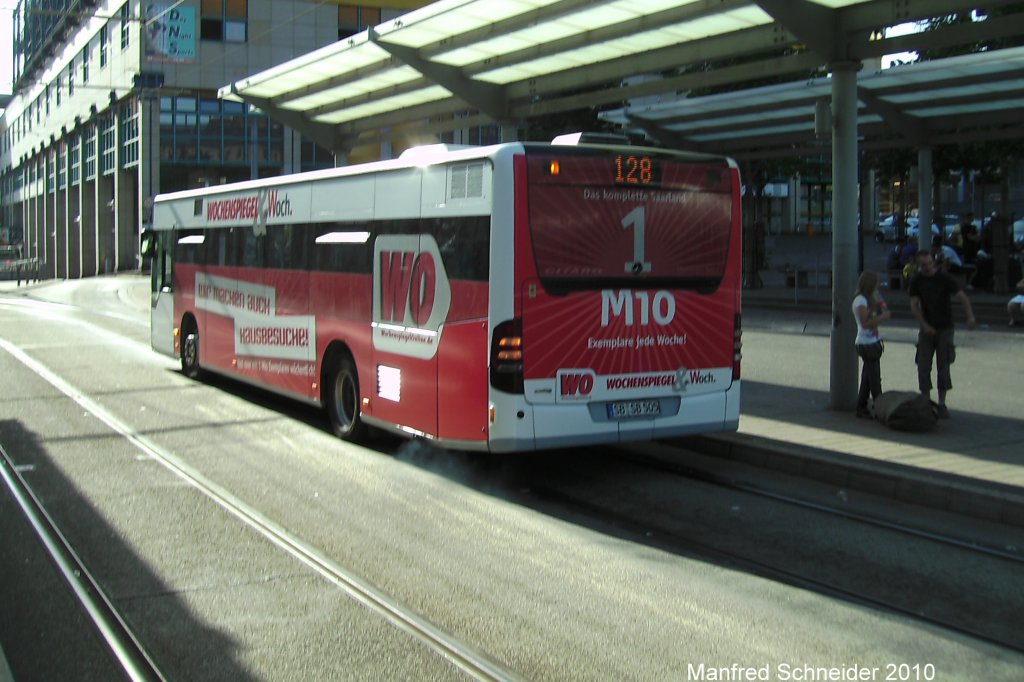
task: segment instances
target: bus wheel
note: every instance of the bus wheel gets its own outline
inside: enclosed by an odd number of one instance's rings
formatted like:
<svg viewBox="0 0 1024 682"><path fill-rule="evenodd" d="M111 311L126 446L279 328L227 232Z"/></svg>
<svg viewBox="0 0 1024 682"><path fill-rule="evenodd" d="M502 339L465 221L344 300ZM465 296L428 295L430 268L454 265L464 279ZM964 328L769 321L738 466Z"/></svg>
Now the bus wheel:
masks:
<svg viewBox="0 0 1024 682"><path fill-rule="evenodd" d="M181 353L181 362L182 372L186 377L194 379L199 377L200 373L199 358L199 336L197 330L193 329L184 335Z"/></svg>
<svg viewBox="0 0 1024 682"><path fill-rule="evenodd" d="M358 375L354 364L350 358L343 357L336 361L330 375L326 405L333 433L344 440L355 441L362 437L363 427L360 416Z"/></svg>

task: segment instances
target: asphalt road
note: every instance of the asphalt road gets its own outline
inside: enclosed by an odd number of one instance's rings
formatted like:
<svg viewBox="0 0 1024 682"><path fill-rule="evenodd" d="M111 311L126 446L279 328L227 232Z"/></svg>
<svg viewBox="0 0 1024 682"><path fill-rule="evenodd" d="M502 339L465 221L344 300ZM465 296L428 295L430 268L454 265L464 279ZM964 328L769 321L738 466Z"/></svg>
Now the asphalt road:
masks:
<svg viewBox="0 0 1024 682"><path fill-rule="evenodd" d="M913 579L918 561L926 563L933 599L951 601L958 586L987 581L987 593L1019 596L1021 581L980 569L959 554L935 554L896 535L820 522L777 506L751 502L691 484L664 485L647 473L608 464L606 451L553 453L495 466L386 439L367 449L330 437L320 412L222 381L196 383L181 376L173 362L149 351L145 288L132 278L103 278L42 287L30 299L0 295L0 382L4 415L0 420L0 442L168 679L440 680L486 677L458 659L459 654L490 668L495 678L546 680L710 680L709 672L748 666L779 680L810 667L883 678L903 663L937 680L1019 680L1024 656L864 604L759 576L660 538L698 529L707 541L797 558L802 569L856 584L898 579L899 591L924 590ZM20 637L24 622L0 618L0 640L15 679L34 679L52 660L56 637ZM5 538L0 577L4 602L31 594L39 607L1 608L3 614L61 611L62 590L11 588L28 578L11 568L19 553ZM549 484L584 507L533 494ZM380 600L370 606L352 585L364 587ZM953 608L975 608L968 597ZM3 500L3 514L17 513Z"/></svg>

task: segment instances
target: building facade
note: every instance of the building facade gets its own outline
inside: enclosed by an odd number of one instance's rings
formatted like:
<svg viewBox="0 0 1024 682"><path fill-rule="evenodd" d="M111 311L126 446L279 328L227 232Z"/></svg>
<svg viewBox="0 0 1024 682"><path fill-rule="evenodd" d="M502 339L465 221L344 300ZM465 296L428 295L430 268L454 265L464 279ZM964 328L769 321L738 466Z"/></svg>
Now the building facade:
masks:
<svg viewBox="0 0 1024 682"><path fill-rule="evenodd" d="M218 87L311 51L427 3L423 1L389 0L350 5L319 1L272 0L22 0L15 13L15 56L14 93L0 120L0 241L21 244L24 257L39 259L41 278L76 278L140 268L139 237L150 218L153 197L161 192L333 166L334 154L244 104L217 99Z"/></svg>

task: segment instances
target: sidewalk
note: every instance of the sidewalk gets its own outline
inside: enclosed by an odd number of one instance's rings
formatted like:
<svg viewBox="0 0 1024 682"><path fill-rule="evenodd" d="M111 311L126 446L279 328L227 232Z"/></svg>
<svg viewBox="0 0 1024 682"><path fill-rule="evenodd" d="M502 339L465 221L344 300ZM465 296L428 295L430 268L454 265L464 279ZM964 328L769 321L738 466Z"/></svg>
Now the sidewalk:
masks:
<svg viewBox="0 0 1024 682"><path fill-rule="evenodd" d="M1006 304L1010 296L978 291L967 292L979 324L975 331L966 330L962 308L956 304L958 359L952 370L954 385L948 396L953 418L940 421L934 432L922 434L897 432L873 420L856 419L852 412L829 410L832 297L831 286L811 282L794 290L782 272L765 272L760 287L743 291L744 357L741 420L737 434L710 437L707 446L715 448L720 456L902 501L1024 528L1024 412L1021 408L1022 376L1019 366L1024 353L1024 328L1007 326ZM917 333L906 292L883 290L895 320L884 327L883 390L917 390L914 347ZM831 247L827 238L799 237L776 240L774 258L808 267L829 262L821 249ZM886 245L865 243L865 265L883 274ZM841 298L845 315L854 292ZM819 368L818 374L800 371L804 364Z"/></svg>

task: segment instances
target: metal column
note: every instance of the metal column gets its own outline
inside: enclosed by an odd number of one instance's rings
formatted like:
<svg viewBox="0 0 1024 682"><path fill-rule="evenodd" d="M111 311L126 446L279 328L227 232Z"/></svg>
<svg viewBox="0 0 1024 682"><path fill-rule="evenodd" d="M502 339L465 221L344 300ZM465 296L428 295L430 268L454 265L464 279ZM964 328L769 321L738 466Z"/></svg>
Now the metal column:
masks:
<svg viewBox="0 0 1024 682"><path fill-rule="evenodd" d="M932 191L933 179L932 156L932 148L923 147L918 150L918 243L919 250L926 251L931 249L932 244L933 204Z"/></svg>
<svg viewBox="0 0 1024 682"><path fill-rule="evenodd" d="M830 385L830 408L837 410L851 410L855 407L858 384L858 359L855 351L856 323L852 315L851 304L858 274L857 269L858 162L857 143L857 72L861 67L860 62L839 62L832 65L832 99L833 273Z"/></svg>

